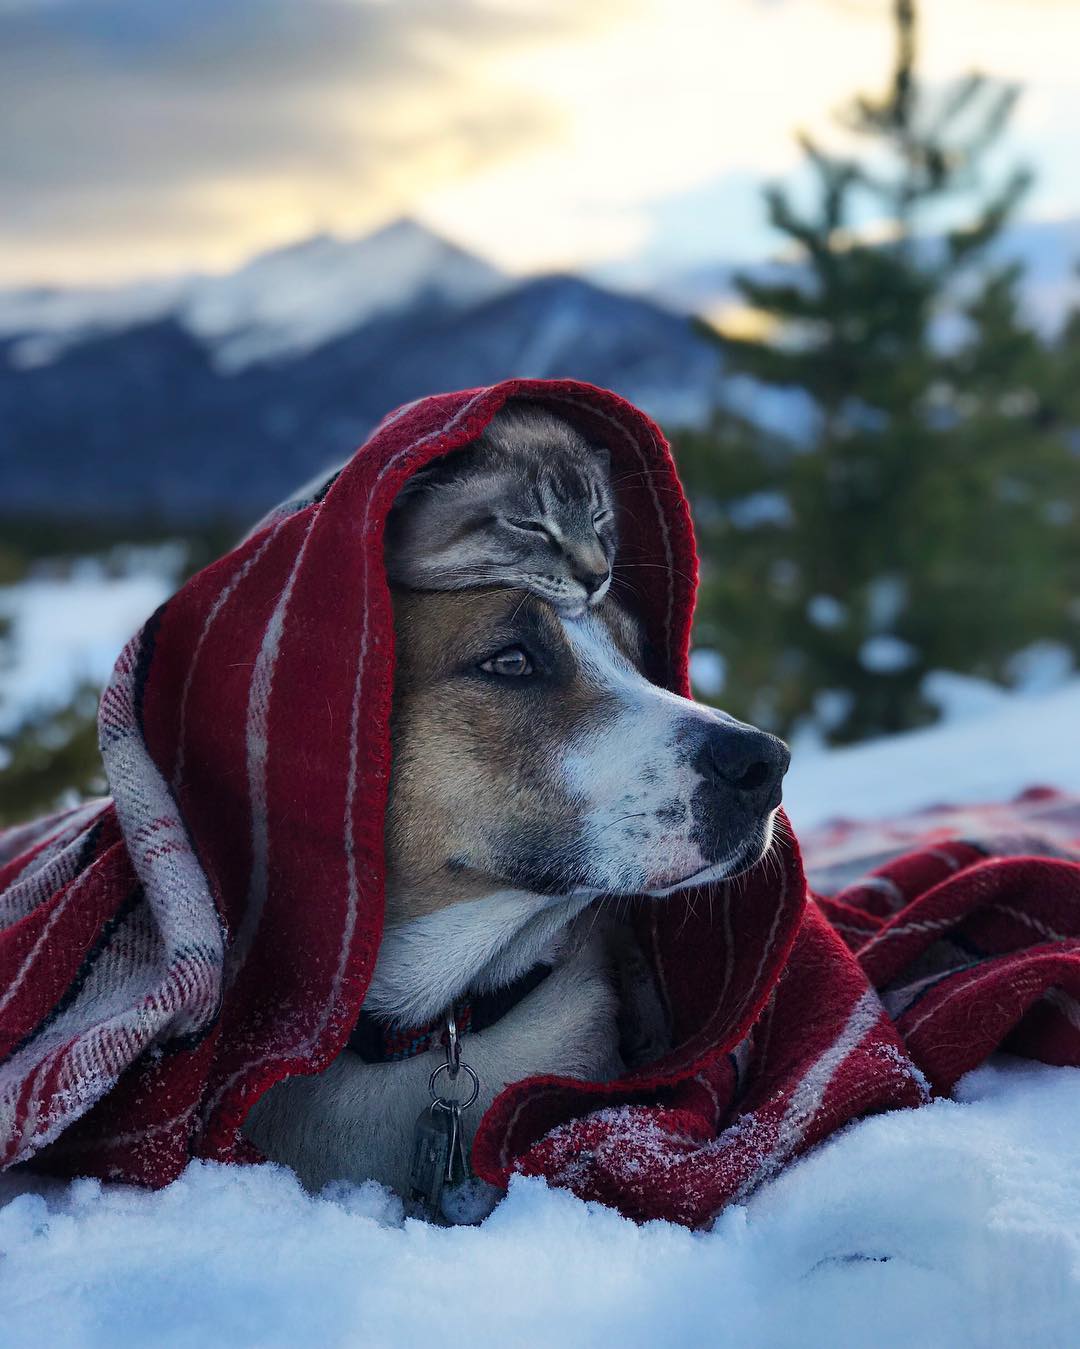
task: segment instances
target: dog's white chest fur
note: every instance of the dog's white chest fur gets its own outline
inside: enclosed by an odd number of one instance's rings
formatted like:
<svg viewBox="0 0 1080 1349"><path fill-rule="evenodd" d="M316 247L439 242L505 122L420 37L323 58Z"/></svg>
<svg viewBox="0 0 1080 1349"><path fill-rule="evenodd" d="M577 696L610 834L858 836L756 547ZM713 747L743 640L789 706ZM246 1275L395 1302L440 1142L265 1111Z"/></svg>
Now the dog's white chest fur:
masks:
<svg viewBox="0 0 1080 1349"><path fill-rule="evenodd" d="M432 1070L445 1060L442 1050L430 1051L396 1063L369 1064L347 1050L320 1076L291 1078L271 1089L252 1109L243 1132L268 1156L288 1161L308 1188L316 1190L333 1179L375 1179L403 1194L407 1193L415 1121L430 1103L429 1080ZM507 1084L546 1073L601 1081L619 1074L617 999L610 975L605 942L593 932L562 957L548 978L495 1024L462 1040L462 1057L478 1074L481 1094L462 1118L469 1146L482 1114ZM513 943L514 959L505 954L499 966L529 968L541 955L534 930L532 940ZM376 1007L388 997L385 970L399 965L403 973L407 963L391 938L376 988ZM424 970L416 970L416 987L427 987Z"/></svg>

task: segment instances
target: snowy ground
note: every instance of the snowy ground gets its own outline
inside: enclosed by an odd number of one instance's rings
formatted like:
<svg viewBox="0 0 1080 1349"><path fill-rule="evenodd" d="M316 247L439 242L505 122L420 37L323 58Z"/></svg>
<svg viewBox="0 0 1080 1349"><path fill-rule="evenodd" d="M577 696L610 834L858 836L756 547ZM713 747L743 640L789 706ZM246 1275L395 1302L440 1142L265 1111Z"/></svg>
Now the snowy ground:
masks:
<svg viewBox="0 0 1080 1349"><path fill-rule="evenodd" d="M702 1235L658 1222L641 1227L531 1180L513 1184L509 1197L480 1229L441 1230L401 1219L396 1205L374 1186L311 1199L283 1169L194 1165L172 1188L155 1195L82 1183L19 1194L0 1210L0 1343L6 1346L366 1346L440 1344L451 1346L830 1346L1076 1346L1080 1309L1080 1072L1009 1062L975 1072L961 1084L960 1100L868 1119L829 1141ZM18 1181L0 1181L0 1198L20 1188Z"/></svg>
<svg viewBox="0 0 1080 1349"><path fill-rule="evenodd" d="M795 754L784 785L785 805L798 833L840 816L862 819L904 813L940 803L964 804L1006 799L1029 785L1048 785L1080 791L1080 680L1073 680L1045 694L1000 694L991 706L973 701L944 724L900 736L824 752Z"/></svg>
<svg viewBox="0 0 1080 1349"><path fill-rule="evenodd" d="M81 557L60 570L40 569L16 585L0 587L0 619L6 620L11 632L0 648L0 734L12 730L29 716L66 705L83 683L104 684L123 645L172 590L186 557L183 544L168 543L151 548L121 547L106 557Z"/></svg>
<svg viewBox="0 0 1080 1349"><path fill-rule="evenodd" d="M66 1186L19 1176L0 1177L0 1349L46 1346L235 1346L532 1345L943 1346L1076 1346L1080 1338L1080 1071L1002 1060L965 1078L955 1100L872 1118L849 1127L699 1235L657 1222L641 1228L535 1181L520 1182L481 1229L438 1230L401 1218L398 1204L377 1187L347 1188L313 1199L279 1168L231 1169L199 1164L158 1195L79 1182ZM1005 797L1036 781L1080 790L1080 682L1043 695L960 698L964 715L932 730L844 750L797 755L786 792L796 829L807 830L830 816L873 817L945 800L961 802Z"/></svg>

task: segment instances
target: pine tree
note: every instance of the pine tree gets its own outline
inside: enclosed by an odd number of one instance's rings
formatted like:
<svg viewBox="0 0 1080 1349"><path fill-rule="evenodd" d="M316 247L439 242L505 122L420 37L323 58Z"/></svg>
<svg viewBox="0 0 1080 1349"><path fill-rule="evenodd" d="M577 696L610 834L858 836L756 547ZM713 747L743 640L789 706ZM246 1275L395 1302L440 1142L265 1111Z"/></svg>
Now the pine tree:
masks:
<svg viewBox="0 0 1080 1349"><path fill-rule="evenodd" d="M68 806L89 796L104 794L107 789L98 752L96 718L98 691L90 686L79 689L69 705L30 717L12 732L0 733L0 827Z"/></svg>
<svg viewBox="0 0 1080 1349"><path fill-rule="evenodd" d="M945 668L1003 678L1010 655L1035 637L1077 640L1067 615L1070 546L1061 503L1080 488L1062 417L1050 414L1062 380L1052 355L1022 321L1016 270L995 260L994 246L1029 183L1029 174L1018 168L993 190L983 188L984 162L1005 128L1019 91L975 74L936 96L916 79L917 14L913 0L895 0L896 59L889 87L881 98L857 97L842 118L853 150L834 154L807 136L800 140L817 183L814 207L804 210L782 186L766 192L769 219L792 245L797 259L775 276L737 278L742 300L763 318L766 336L750 340L717 334L730 373L750 376L767 388L800 392L811 411L809 445L786 445L727 413L705 434L678 438L678 452L697 512L706 563L696 639L723 652L731 672L723 703L787 734L809 716L835 740L895 731L933 716L921 690L927 670Z"/></svg>

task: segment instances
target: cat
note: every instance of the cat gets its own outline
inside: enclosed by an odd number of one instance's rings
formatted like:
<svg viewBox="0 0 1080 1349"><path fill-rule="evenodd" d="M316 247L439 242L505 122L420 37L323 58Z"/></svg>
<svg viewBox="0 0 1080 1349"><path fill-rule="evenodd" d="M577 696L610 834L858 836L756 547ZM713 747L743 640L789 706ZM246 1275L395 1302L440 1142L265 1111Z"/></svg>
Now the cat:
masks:
<svg viewBox="0 0 1080 1349"><path fill-rule="evenodd" d="M476 441L415 474L395 502L387 525L386 566L390 582L421 590L443 590L495 585L525 589L550 602L562 614L573 617L602 601L610 586L617 545L617 525L606 449L591 444L563 419L533 404L511 401L496 415Z"/></svg>

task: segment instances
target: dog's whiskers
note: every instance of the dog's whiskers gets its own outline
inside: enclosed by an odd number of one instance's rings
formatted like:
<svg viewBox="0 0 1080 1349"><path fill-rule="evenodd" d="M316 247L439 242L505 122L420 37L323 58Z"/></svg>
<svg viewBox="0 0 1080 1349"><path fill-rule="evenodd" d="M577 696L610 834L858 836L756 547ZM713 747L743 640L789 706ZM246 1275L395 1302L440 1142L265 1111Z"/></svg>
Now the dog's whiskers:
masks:
<svg viewBox="0 0 1080 1349"><path fill-rule="evenodd" d="M677 932L677 936L681 936L687 924L691 918L697 919L697 910L692 898L694 891L688 891L685 895L685 905L686 911L682 922Z"/></svg>
<svg viewBox="0 0 1080 1349"><path fill-rule="evenodd" d="M587 944L592 935L601 914L604 905L609 902L610 896L601 896L593 902L593 913L592 920L586 933L583 944Z"/></svg>

